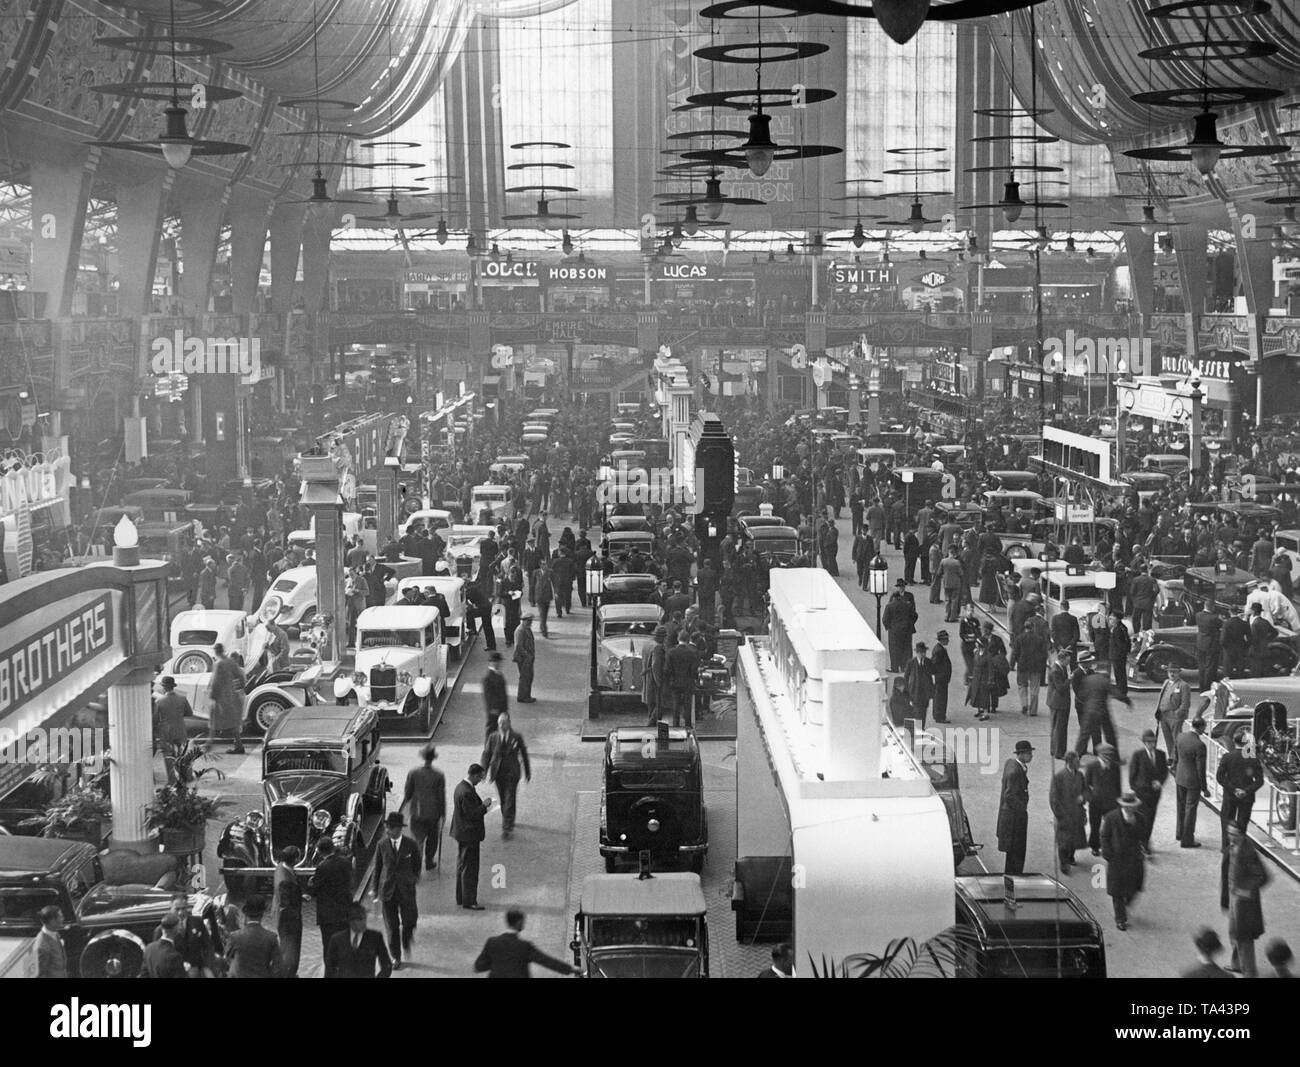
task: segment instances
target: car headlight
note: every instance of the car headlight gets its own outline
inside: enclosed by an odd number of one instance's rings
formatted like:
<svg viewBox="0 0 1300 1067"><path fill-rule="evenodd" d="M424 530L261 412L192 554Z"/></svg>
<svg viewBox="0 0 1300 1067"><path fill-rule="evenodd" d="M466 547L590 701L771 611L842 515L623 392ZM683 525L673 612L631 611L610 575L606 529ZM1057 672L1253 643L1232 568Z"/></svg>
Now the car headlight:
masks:
<svg viewBox="0 0 1300 1067"><path fill-rule="evenodd" d="M654 833L659 831L661 827L660 820L651 817L647 824L647 828L650 832Z"/></svg>
<svg viewBox="0 0 1300 1067"><path fill-rule="evenodd" d="M418 698L423 698L429 695L431 688L431 679L427 676L421 675L414 680L412 686L412 690Z"/></svg>
<svg viewBox="0 0 1300 1067"><path fill-rule="evenodd" d="M341 701L345 699L352 691L354 684L353 680L345 676L340 676L334 680L333 687L333 693L336 700Z"/></svg>
<svg viewBox="0 0 1300 1067"><path fill-rule="evenodd" d="M270 595L266 600L264 605L265 615L271 617L278 615L284 610L285 606L283 599L277 595Z"/></svg>
<svg viewBox="0 0 1300 1067"><path fill-rule="evenodd" d="M405 685L412 685L413 677L409 671L402 670L398 672L397 679L400 684Z"/></svg>
<svg viewBox="0 0 1300 1067"><path fill-rule="evenodd" d="M311 824L317 831L322 832L328 830L333 821L332 815L325 809L316 809L311 816Z"/></svg>

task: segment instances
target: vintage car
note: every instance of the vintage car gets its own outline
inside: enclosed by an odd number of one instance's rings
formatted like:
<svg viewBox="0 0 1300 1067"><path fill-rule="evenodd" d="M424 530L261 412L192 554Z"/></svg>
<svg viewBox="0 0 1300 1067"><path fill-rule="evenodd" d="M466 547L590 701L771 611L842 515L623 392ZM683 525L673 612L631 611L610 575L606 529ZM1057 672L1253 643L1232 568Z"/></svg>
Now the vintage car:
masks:
<svg viewBox="0 0 1300 1067"><path fill-rule="evenodd" d="M699 747L694 732L660 723L658 727L620 728L608 733L604 756L604 773L600 809L599 847L607 872L614 872L620 860L638 860L645 852L656 869L674 863L688 863L692 871L702 873L708 849L707 814L703 797L703 773Z"/></svg>
<svg viewBox="0 0 1300 1067"><path fill-rule="evenodd" d="M441 594L447 603L450 614L442 620L442 637L451 660L459 660L468 646L469 637L465 621L469 610L466 593L467 580L461 577L445 575L419 576L401 579L397 586L397 597L392 603L399 603L407 587L412 587L423 593L433 590Z"/></svg>
<svg viewBox="0 0 1300 1067"><path fill-rule="evenodd" d="M957 977L1100 978L1106 977L1105 945L1101 927L1084 903L1060 881L1045 875L1030 873L1010 876L995 873L956 877L956 929L967 932L958 944Z"/></svg>
<svg viewBox="0 0 1300 1067"><path fill-rule="evenodd" d="M450 511L441 509L418 509L413 512L398 526L397 535L399 539L409 533L422 528L429 532L445 530L452 525L452 517Z"/></svg>
<svg viewBox="0 0 1300 1067"><path fill-rule="evenodd" d="M1143 503L1167 490L1171 482L1171 475L1165 472L1152 470L1126 473L1121 475L1119 480L1127 484L1139 503Z"/></svg>
<svg viewBox="0 0 1300 1067"><path fill-rule="evenodd" d="M481 525L493 525L503 519L508 521L514 519L513 490L507 484L485 484L472 487L469 513L474 522Z"/></svg>
<svg viewBox="0 0 1300 1067"><path fill-rule="evenodd" d="M433 729L434 705L446 686L448 651L443 642L441 613L435 607L395 604L365 609L357 618L355 668L350 680L361 705L378 710L382 723L412 725L426 733Z"/></svg>
<svg viewBox="0 0 1300 1067"><path fill-rule="evenodd" d="M897 463L897 454L893 448L875 448L868 447L857 449L855 454L861 473L874 473L882 467L891 468Z"/></svg>
<svg viewBox="0 0 1300 1067"><path fill-rule="evenodd" d="M653 533L642 530L610 531L602 537L600 548L601 554L606 557L615 559L622 554L631 554L635 548L648 558L653 555L655 540Z"/></svg>
<svg viewBox="0 0 1300 1067"><path fill-rule="evenodd" d="M348 539L360 535L367 551L373 554L377 552L376 538L377 530L373 525L368 529L362 515L357 512L344 512L342 518L344 536ZM315 518L313 517L308 529L291 531L286 538L287 546L297 548L302 552L314 554L316 545L316 535Z"/></svg>
<svg viewBox="0 0 1300 1067"><path fill-rule="evenodd" d="M286 570L276 577L265 594L257 613L260 618L273 617L280 626L305 628L311 625L315 617L317 608L317 568L314 563Z"/></svg>
<svg viewBox="0 0 1300 1067"><path fill-rule="evenodd" d="M221 834L216 851L229 895L239 898L271 879L286 846L295 845L301 854L296 870L305 881L318 865L317 843L327 835L352 865L355 887L360 889L374 848L382 834L390 780L380 760L381 742L377 710L349 704L318 704L285 709L265 736L262 757L263 806L231 822Z"/></svg>
<svg viewBox="0 0 1300 1067"><path fill-rule="evenodd" d="M580 978L709 978L709 948L706 900L698 873L670 872L643 878L633 874L592 874L584 880L574 924L574 937L569 946Z"/></svg>
<svg viewBox="0 0 1300 1067"><path fill-rule="evenodd" d="M1181 601L1185 620L1189 625L1194 623L1196 613L1212 600L1218 613L1222 615L1242 614L1246 608L1247 598L1258 583L1258 579L1252 573L1228 564L1211 567L1191 567L1186 569L1182 577L1182 590Z"/></svg>
<svg viewBox="0 0 1300 1067"><path fill-rule="evenodd" d="M737 521L742 531L746 532L759 527L782 527L787 525L785 519L780 516L769 513L760 513L756 514L744 514L737 517Z"/></svg>
<svg viewBox="0 0 1300 1067"><path fill-rule="evenodd" d="M945 742L941 735L920 731L913 735L912 751L928 774L936 791L944 802L950 824L954 865L955 870L967 857L977 855L983 846L974 842L968 817L965 811L959 783L959 761L956 754Z"/></svg>
<svg viewBox="0 0 1300 1067"><path fill-rule="evenodd" d="M606 577L601 599L602 605L629 604L657 604L658 588L659 582L655 576L648 574L611 574Z"/></svg>
<svg viewBox="0 0 1300 1067"><path fill-rule="evenodd" d="M643 663L655 629L660 623L662 611L656 603L625 604L602 604L597 613L598 640L596 669L597 689L602 704L623 703L639 704L641 700Z"/></svg>
<svg viewBox="0 0 1300 1067"><path fill-rule="evenodd" d="M627 432L614 432L609 435L608 441L610 448L621 448L630 445L635 439L634 434Z"/></svg>
<svg viewBox="0 0 1300 1067"><path fill-rule="evenodd" d="M195 609L179 612L172 620L170 634L172 655L158 676L171 675L175 679L177 692L188 699L197 718L205 720L210 716L211 701L209 696L216 644L221 644L227 653L237 653L242 659L246 680L253 684L260 683L267 669L266 646L269 634L256 616L248 616L241 611Z"/></svg>
<svg viewBox="0 0 1300 1067"><path fill-rule="evenodd" d="M766 561L770 567L781 568L804 566L806 562L801 554L798 531L791 527L783 525L770 526L764 525L751 528L746 531L746 540L751 544L756 555Z"/></svg>
<svg viewBox="0 0 1300 1067"><path fill-rule="evenodd" d="M1010 515L1019 510L1029 512L1037 519L1047 512L1047 503L1044 497L1035 491L1026 489L998 489L996 490L986 490L981 496L980 504L985 510L999 508L1004 515Z"/></svg>
<svg viewBox="0 0 1300 1067"><path fill-rule="evenodd" d="M40 910L52 904L61 910L65 926L61 932L70 978L138 978L145 950L163 916L171 909L172 890L145 883L109 884L104 875L105 863L91 844L57 838L0 835L0 955L9 941L31 939L41 930ZM222 930L212 898L202 892L190 895L194 915L206 924L216 946L223 945Z"/></svg>
<svg viewBox="0 0 1300 1067"><path fill-rule="evenodd" d="M1154 682L1163 683L1173 670L1178 670L1183 678L1194 683L1199 679L1199 662L1196 650L1197 628L1193 625L1161 628L1140 633L1135 643L1129 671L1131 677L1138 678L1144 676ZM1289 630L1279 629L1277 638L1269 643L1265 677L1289 675L1300 662L1300 657L1297 653L1295 635Z"/></svg>
<svg viewBox="0 0 1300 1067"><path fill-rule="evenodd" d="M998 488L1005 490L1026 490L1033 489L1040 483L1040 477L1038 473L1032 471L1009 469L1003 470L989 470L989 477Z"/></svg>
<svg viewBox="0 0 1300 1067"><path fill-rule="evenodd" d="M634 436L636 432L636 426L635 422L628 420L616 420L611 423L611 433L619 433L626 434L630 437Z"/></svg>
<svg viewBox="0 0 1300 1067"><path fill-rule="evenodd" d="M495 526L487 525L464 525L458 524L452 526L442 535L446 542L445 556L450 570L453 575L469 580L476 575L481 555L480 548L482 542L491 534L495 534Z"/></svg>
<svg viewBox="0 0 1300 1067"><path fill-rule="evenodd" d="M273 725L283 711L290 707L310 706L334 701L321 693L322 677L319 662L307 666L293 665L266 675L254 686L248 689L246 699L248 731L255 736L265 734Z"/></svg>
<svg viewBox="0 0 1300 1067"><path fill-rule="evenodd" d="M731 514L736 517L748 514L755 514L761 504L765 492L761 486L743 486L735 491L734 501Z"/></svg>
<svg viewBox="0 0 1300 1067"><path fill-rule="evenodd" d="M641 531L653 533L652 525L650 519L643 514L614 514L607 517L602 526L602 532L607 533L617 531Z"/></svg>
<svg viewBox="0 0 1300 1067"><path fill-rule="evenodd" d="M984 520L984 511L978 504L971 502L942 500L935 502L931 521L941 526L948 523L954 523L964 529L978 527Z"/></svg>
<svg viewBox="0 0 1300 1067"><path fill-rule="evenodd" d="M1068 602L1069 613L1078 619L1082 643L1090 644L1088 620L1096 614L1108 594L1097 587L1097 572L1062 564L1045 571L1043 579L1045 614L1049 622L1062 611L1062 605Z"/></svg>
<svg viewBox="0 0 1300 1067"><path fill-rule="evenodd" d="M1190 465L1189 457L1185 454L1175 453L1147 454L1141 458L1141 469L1151 471L1163 472L1172 476L1186 478Z"/></svg>

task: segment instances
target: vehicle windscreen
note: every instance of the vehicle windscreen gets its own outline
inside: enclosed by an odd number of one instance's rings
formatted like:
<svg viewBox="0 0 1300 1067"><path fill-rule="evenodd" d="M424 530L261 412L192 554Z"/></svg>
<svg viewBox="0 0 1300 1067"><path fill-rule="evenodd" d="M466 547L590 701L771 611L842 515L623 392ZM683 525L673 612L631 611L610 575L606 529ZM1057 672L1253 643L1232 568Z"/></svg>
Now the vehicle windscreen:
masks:
<svg viewBox="0 0 1300 1067"><path fill-rule="evenodd" d="M52 889L43 888L21 889L7 889L0 889L0 923L9 924L30 924L36 926L40 926L39 913L46 906L59 904L59 895Z"/></svg>
<svg viewBox="0 0 1300 1067"><path fill-rule="evenodd" d="M297 583L292 580L282 579L275 582L272 587L272 591L277 592L290 592L296 588Z"/></svg>
<svg viewBox="0 0 1300 1067"><path fill-rule="evenodd" d="M215 644L219 638L216 630L186 630L179 633L177 643L182 646L210 646Z"/></svg>
<svg viewBox="0 0 1300 1067"><path fill-rule="evenodd" d="M334 749L285 748L281 749L272 747L265 754L264 774L303 772L326 772L343 774L347 772L347 756L343 751Z"/></svg>
<svg viewBox="0 0 1300 1067"><path fill-rule="evenodd" d="M754 550L761 554L797 554L798 550L797 540L792 538L755 538L754 543Z"/></svg>
<svg viewBox="0 0 1300 1067"><path fill-rule="evenodd" d="M615 780L617 788L632 791L652 789L659 790L684 790L687 786L687 778L684 772L667 770L624 770L616 773Z"/></svg>
<svg viewBox="0 0 1300 1067"><path fill-rule="evenodd" d="M421 630L411 630L383 629L362 631L359 637L358 647L362 649L393 647L420 648Z"/></svg>
<svg viewBox="0 0 1300 1067"><path fill-rule="evenodd" d="M448 547L451 552L461 553L476 550L482 538L478 535L468 536L452 536L448 541Z"/></svg>
<svg viewBox="0 0 1300 1067"><path fill-rule="evenodd" d="M604 637L631 636L652 636L658 623L654 621L630 621L624 620L614 621L604 622L603 631Z"/></svg>
<svg viewBox="0 0 1300 1067"><path fill-rule="evenodd" d="M1048 587L1048 596L1058 601L1064 598L1071 601L1088 600L1098 600L1103 598L1095 586L1087 585L1072 585L1064 589L1051 582Z"/></svg>
<svg viewBox="0 0 1300 1067"><path fill-rule="evenodd" d="M651 918L592 918L589 922L589 947L645 945L660 947L694 948L699 941L698 920L694 918L655 917Z"/></svg>

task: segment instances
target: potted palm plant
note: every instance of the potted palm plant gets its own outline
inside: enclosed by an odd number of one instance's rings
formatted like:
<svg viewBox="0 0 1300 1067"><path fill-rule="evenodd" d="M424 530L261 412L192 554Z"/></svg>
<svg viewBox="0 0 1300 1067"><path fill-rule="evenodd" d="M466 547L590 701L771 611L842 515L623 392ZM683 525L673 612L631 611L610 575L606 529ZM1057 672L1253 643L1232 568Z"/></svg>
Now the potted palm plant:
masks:
<svg viewBox="0 0 1300 1067"><path fill-rule="evenodd" d="M100 848L104 839L104 825L112 816L111 802L103 790L87 785L77 785L52 801L43 814L26 819L20 825L27 827L39 827L42 836L84 840Z"/></svg>
<svg viewBox="0 0 1300 1067"><path fill-rule="evenodd" d="M182 782L158 788L153 802L145 807L146 829L157 832L164 852L180 855L202 852L206 842L206 822L218 814L224 803L224 799L204 796L192 785Z"/></svg>

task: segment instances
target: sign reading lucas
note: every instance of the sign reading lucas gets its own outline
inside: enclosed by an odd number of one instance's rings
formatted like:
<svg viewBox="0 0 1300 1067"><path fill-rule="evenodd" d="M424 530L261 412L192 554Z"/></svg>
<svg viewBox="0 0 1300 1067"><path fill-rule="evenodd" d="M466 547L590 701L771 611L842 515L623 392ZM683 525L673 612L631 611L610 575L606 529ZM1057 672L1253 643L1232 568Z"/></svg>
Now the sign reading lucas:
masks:
<svg viewBox="0 0 1300 1067"><path fill-rule="evenodd" d="M1152 353L1152 343L1149 338L1135 337L1080 337L1071 329L1066 329L1064 338L1050 337L1044 339L1043 356L1043 370L1047 372L1065 372L1071 374L1100 374L1130 372L1136 376L1156 374Z"/></svg>

